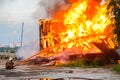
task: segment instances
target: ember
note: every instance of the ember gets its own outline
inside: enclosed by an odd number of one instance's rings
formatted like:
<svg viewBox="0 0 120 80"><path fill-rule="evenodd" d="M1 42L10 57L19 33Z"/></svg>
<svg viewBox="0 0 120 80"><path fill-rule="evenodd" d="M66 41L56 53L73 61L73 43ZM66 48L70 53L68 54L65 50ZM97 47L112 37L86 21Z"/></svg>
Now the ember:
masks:
<svg viewBox="0 0 120 80"><path fill-rule="evenodd" d="M107 50L111 49L115 49L116 46L118 46L116 35L113 32L113 31L115 27L113 24L114 24L114 22L107 13L107 8L106 10L107 4L107 3L103 5L100 5L100 1L102 0L80 0L82 1L76 0L70 0L71 2L71 4L67 10L62 12L63 11L60 11L55 14L53 15L53 19L51 20L44 19L40 19L39 23L40 25L40 45L41 51L36 54L28 58L29 59L34 58L39 56L41 57L50 58L51 60L56 57L59 62L62 62L61 58L66 61L70 61L69 56L73 55L77 55L81 56L86 54L97 53L104 53L97 45L96 47L96 43L99 44L104 44L100 47L104 46ZM57 13L61 13L63 15L57 14Z"/></svg>

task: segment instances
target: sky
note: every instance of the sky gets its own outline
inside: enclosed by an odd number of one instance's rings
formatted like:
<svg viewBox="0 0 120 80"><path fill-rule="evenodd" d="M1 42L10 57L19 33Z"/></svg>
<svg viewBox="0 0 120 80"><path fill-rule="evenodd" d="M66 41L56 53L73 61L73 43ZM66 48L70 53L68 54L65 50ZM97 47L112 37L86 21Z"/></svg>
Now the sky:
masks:
<svg viewBox="0 0 120 80"><path fill-rule="evenodd" d="M38 38L39 32L38 33L39 28L38 21L40 16L39 16L36 18L34 18L34 15L39 8L39 7L38 3L39 5L40 0L0 0L0 44L9 44L11 42L20 42L21 38L22 22L24 22L23 40L23 42L29 42L38 40L39 36Z"/></svg>
<svg viewBox="0 0 120 80"><path fill-rule="evenodd" d="M18 49L16 54L18 58L19 57L20 57L24 58L29 56L39 51L39 27L38 22L40 18L44 19L49 18L49 14L48 11L54 11L54 9L56 5L64 2L64 0L0 0L0 45L9 45L10 42L20 42L21 40L22 23L24 22L23 33L23 46Z"/></svg>

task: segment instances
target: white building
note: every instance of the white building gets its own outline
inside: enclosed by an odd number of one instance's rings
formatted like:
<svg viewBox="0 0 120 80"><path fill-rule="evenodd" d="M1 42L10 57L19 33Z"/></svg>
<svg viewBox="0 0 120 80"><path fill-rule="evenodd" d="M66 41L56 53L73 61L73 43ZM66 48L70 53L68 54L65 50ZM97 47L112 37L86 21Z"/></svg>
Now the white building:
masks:
<svg viewBox="0 0 120 80"><path fill-rule="evenodd" d="M13 48L16 47L20 47L21 43L19 42L10 42L9 47Z"/></svg>

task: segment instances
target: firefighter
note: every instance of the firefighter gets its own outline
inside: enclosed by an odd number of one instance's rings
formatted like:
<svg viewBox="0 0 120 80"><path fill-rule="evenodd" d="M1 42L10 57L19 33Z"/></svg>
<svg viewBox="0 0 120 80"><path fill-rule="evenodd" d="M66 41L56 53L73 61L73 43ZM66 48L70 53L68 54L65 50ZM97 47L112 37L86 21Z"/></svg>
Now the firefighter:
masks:
<svg viewBox="0 0 120 80"><path fill-rule="evenodd" d="M10 57L8 61L6 63L6 67L5 65L6 69L13 69L14 67L14 63L12 58Z"/></svg>

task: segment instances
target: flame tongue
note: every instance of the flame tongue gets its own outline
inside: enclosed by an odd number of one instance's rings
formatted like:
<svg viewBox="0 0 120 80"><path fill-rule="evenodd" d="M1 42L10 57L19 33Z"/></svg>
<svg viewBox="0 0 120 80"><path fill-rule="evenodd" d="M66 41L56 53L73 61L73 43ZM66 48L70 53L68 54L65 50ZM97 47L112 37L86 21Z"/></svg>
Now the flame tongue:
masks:
<svg viewBox="0 0 120 80"><path fill-rule="evenodd" d="M75 47L82 46L86 49L84 45L93 47L93 46L89 44L92 42L100 42L100 40L106 38L106 37L110 40L113 36L112 32L114 28L113 26L110 26L111 24L110 18L106 15L106 10L107 12L106 6L108 5L100 5L100 3L96 1L90 0L83 0L85 1L80 1L76 3L74 3L64 15L64 22L63 22L66 27L67 27L66 31L62 33L62 34L66 35L64 39L61 35L61 40L62 44L63 42L69 42L68 44L68 45L64 47L70 48L74 46ZM114 48L114 46L116 45L112 44L112 48ZM73 40L76 42L70 42L69 41ZM110 27L111 30L107 31ZM89 47L88 50L89 51L90 51ZM109 35L109 39L108 37Z"/></svg>
<svg viewBox="0 0 120 80"><path fill-rule="evenodd" d="M62 20L58 18L52 22L51 23L49 26L52 26L52 32L51 30L47 36L46 35L48 43L50 46L54 46L51 48L54 50L51 50L57 52L61 51L60 52L65 48L76 48L76 47L82 52L99 52L101 51L92 44L93 42L97 42L98 43L104 41L110 49L112 49L117 45L116 41L116 37L113 31L115 27L116 26L113 26L109 16L106 14L107 10L107 8L106 10L107 5L100 5L100 0L84 0L80 1L78 0L74 0L78 3L70 3L72 4L69 9L68 9L66 13L63 13L63 20ZM52 53L52 55L51 54L48 56L51 56L56 55ZM57 41L58 44L56 45L55 41ZM55 24L55 22L56 21L59 23ZM42 54L40 54L43 56L46 56ZM73 0L69 0L72 1L74 1ZM62 13L61 11L60 13ZM64 22L61 22L62 21Z"/></svg>

